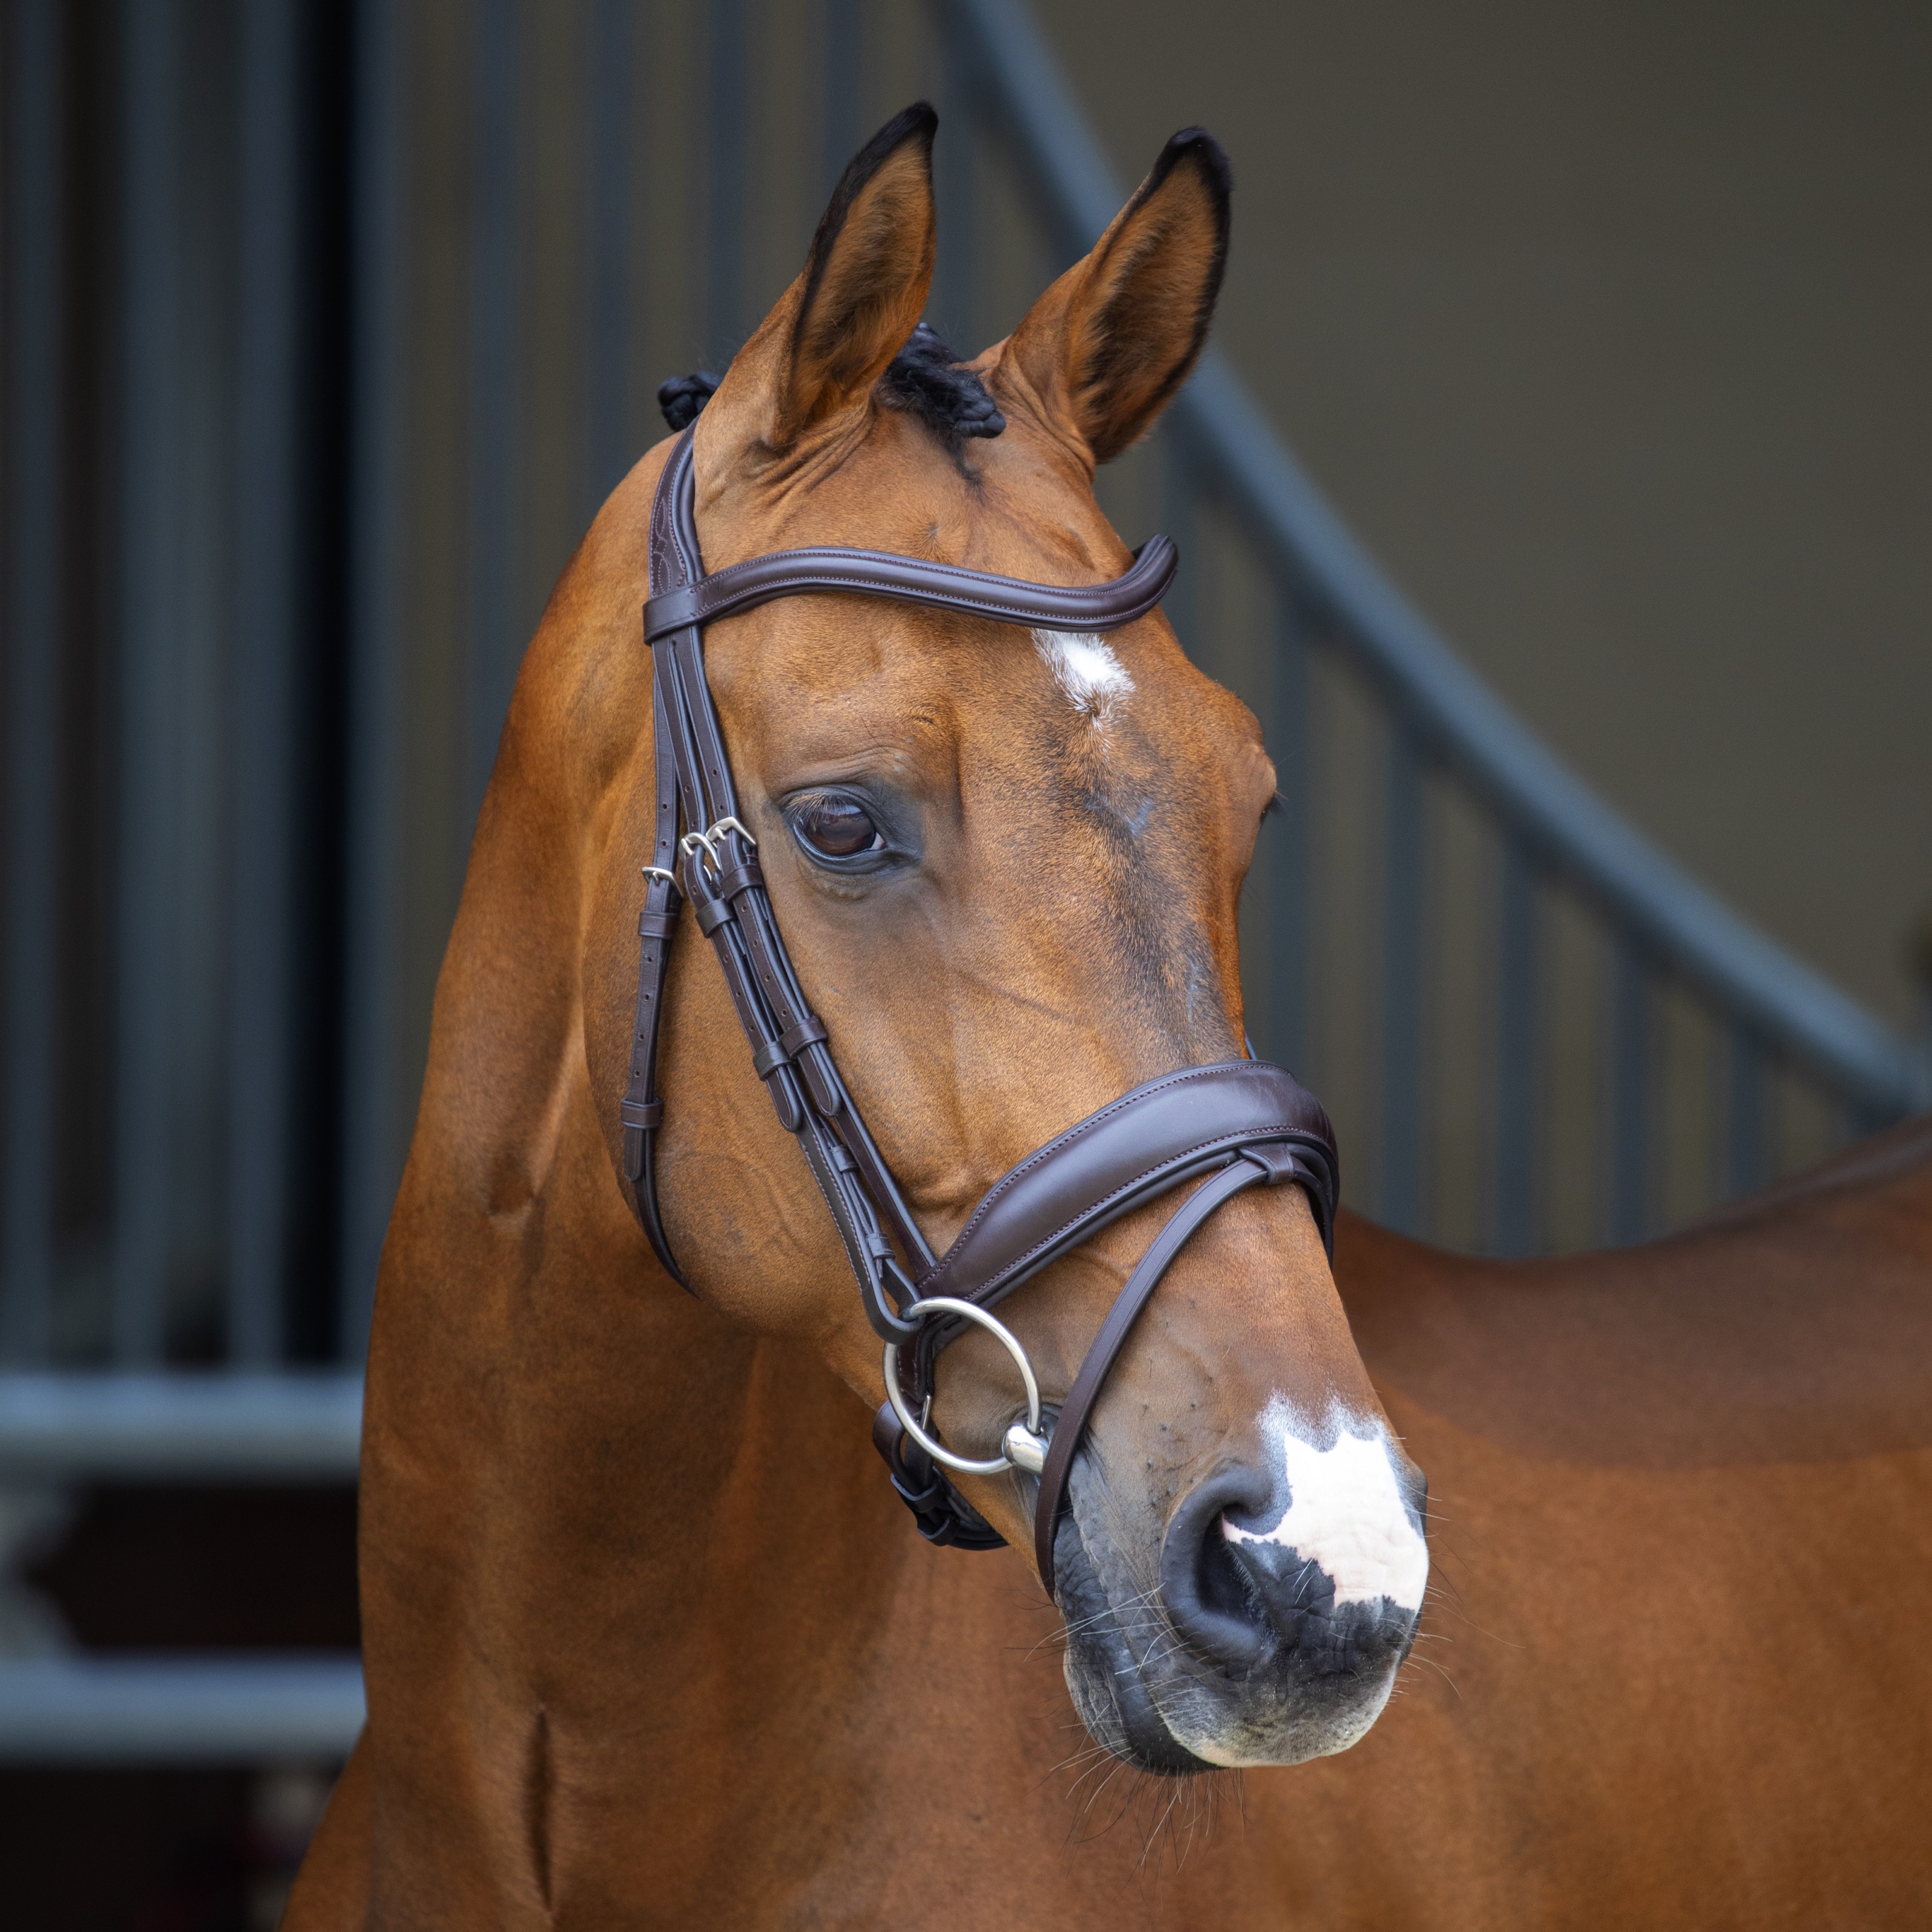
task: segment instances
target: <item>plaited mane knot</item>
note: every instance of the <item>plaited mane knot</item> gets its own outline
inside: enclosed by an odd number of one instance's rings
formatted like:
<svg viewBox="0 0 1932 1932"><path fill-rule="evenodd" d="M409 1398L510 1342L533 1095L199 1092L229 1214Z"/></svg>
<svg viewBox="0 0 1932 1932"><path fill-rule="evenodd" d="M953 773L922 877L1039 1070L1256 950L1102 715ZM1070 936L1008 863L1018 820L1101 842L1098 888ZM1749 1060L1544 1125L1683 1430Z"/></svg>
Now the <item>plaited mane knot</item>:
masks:
<svg viewBox="0 0 1932 1932"><path fill-rule="evenodd" d="M964 440L997 436L1006 428L1004 418L976 375L956 365L957 357L934 331L922 322L888 367L878 387L880 400L888 406L918 416L956 454ZM662 383L657 392L660 408L672 431L682 431L701 411L722 380L716 374L702 370Z"/></svg>
<svg viewBox="0 0 1932 1932"><path fill-rule="evenodd" d="M664 382L658 388L657 397L662 412L672 431L680 432L694 420L719 385L722 378L714 373L702 370Z"/></svg>
<svg viewBox="0 0 1932 1932"><path fill-rule="evenodd" d="M1002 415L976 374L956 365L959 359L935 332L922 321L889 366L879 387L886 405L918 415L956 452L963 440L999 436L1006 425Z"/></svg>

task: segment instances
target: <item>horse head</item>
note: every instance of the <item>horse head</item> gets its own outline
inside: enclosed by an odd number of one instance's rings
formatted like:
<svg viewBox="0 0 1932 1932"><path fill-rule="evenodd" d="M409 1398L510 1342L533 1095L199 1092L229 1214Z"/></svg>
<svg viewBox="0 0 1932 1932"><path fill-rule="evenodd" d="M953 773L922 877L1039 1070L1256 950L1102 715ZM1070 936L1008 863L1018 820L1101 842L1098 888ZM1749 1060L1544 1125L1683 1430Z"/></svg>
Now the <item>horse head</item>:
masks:
<svg viewBox="0 0 1932 1932"><path fill-rule="evenodd" d="M943 1252L995 1180L1052 1137L1143 1082L1244 1054L1236 930L1238 898L1276 779L1253 716L1191 664L1157 610L1102 637L1024 628L964 613L840 593L789 596L710 623L704 667L772 908L842 1078L932 1249ZM1096 1741L1153 1770L1294 1762L1346 1747L1375 1720L1413 1636L1426 1572L1420 1477L1395 1444L1349 1334L1307 1194L1284 1185L1246 1191L1203 1223L1167 1270L1092 1412L1050 1547L1072 1699ZM958 364L920 326L935 257L930 109L889 123L847 171L801 273L730 365L692 432L694 512L707 570L805 545L854 547L1050 584L1096 584L1126 572L1130 554L1095 502L1094 469L1145 433L1200 354L1223 272L1231 183L1222 151L1199 130L1178 135L1095 248L1045 292L1007 339ZM688 935L664 997L655 1178L664 1229L693 1294L735 1322L821 1358L872 1407L881 1398L880 1348L810 1173L749 1066L720 970ZM635 684L627 738L596 754L634 776L600 790L584 987L586 1046L614 1178L626 1178L617 1096L632 1048L638 868L650 855L650 687ZM1063 1399L1110 1304L1175 1206L1172 1196L1138 1208L1058 1258L1001 1308L1052 1407ZM961 1453L994 1461L1022 1405L1012 1360L994 1335L964 1333L938 1365L930 1426ZM958 1480L974 1508L1017 1548L1029 1546L1034 1478L1012 1468ZM681 1292L640 1243L638 1264L664 1295Z"/></svg>

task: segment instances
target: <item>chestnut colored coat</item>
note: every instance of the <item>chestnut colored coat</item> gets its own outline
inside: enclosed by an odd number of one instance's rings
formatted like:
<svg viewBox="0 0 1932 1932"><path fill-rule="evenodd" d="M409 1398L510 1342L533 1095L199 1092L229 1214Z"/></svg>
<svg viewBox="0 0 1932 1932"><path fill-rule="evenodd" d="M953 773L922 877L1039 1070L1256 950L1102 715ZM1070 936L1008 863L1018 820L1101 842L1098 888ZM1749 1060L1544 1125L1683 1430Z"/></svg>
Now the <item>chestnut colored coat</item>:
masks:
<svg viewBox="0 0 1932 1932"><path fill-rule="evenodd" d="M666 1216L696 1297L653 1262L622 1186L618 1133L652 795L644 530L660 449L615 492L552 597L512 703L440 983L421 1116L382 1264L365 1413L361 1556L370 1717L296 1888L290 1932L550 1927L1360 1928L1909 1926L1932 1917L1932 1653L1921 1625L1932 1572L1932 1129L1910 1126L1706 1227L1634 1251L1517 1265L1449 1258L1344 1216L1332 1276L1294 1190L1233 1203L1175 1263L1094 1414L1092 1452L1113 1480L1075 1494L1085 1546L1152 1565L1177 1495L1253 1448L1262 1404L1337 1405L1428 1471L1433 1582L1418 1646L1375 1728L1339 1756L1190 1778L1150 1778L1085 1744L1061 1682L1059 1618L1031 1573L1024 1482L992 1478L971 1493L1017 1548L969 1556L919 1541L867 1440L879 1358L820 1203L752 1076L714 962L687 928L668 985L663 1069ZM1240 1051L1234 904L1272 774L1246 710L1190 667L1158 617L1110 639L1120 704L1079 710L1024 636L828 598L795 599L712 627L711 678L781 922L849 1084L938 1246L1011 1161L1139 1078ZM932 258L928 110L892 123L842 184L807 266L699 422L700 526L712 568L791 543L859 542L1060 582L1118 574L1126 554L1091 501L1092 466L1144 429L1198 351L1226 243L1226 172L1204 137L1180 137L1109 232L974 369L1006 419L1001 437L952 450L876 387L923 306ZM1061 1389L1159 1210L1067 1257L1010 1305L1048 1390ZM836 782L898 827L890 866L856 884L816 870L792 836L798 800ZM967 1338L948 1354L938 1420L951 1442L997 1441L1013 1399L1003 1357ZM1159 1645L1132 1653L1150 1682L1177 1664Z"/></svg>

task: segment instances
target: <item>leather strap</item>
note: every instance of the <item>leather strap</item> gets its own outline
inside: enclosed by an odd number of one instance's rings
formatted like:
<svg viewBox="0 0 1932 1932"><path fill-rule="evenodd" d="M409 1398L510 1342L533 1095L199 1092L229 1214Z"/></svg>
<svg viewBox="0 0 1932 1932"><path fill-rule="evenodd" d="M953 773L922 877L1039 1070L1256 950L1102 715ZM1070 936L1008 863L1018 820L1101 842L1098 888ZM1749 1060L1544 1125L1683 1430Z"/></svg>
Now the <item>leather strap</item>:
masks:
<svg viewBox="0 0 1932 1932"><path fill-rule="evenodd" d="M916 1284L921 1298L946 1294L991 1307L1058 1257L1134 1209L1243 1154L1268 1166L1256 1171L1300 1182L1331 1257L1334 1216L1339 1193L1339 1162L1328 1119L1319 1103L1282 1068L1246 1059L1183 1070L1142 1084L1065 1130L1023 1160L986 1192L947 1253ZM945 1317L926 1324L909 1360L904 1393L916 1409L932 1394L937 1358L969 1324Z"/></svg>
<svg viewBox="0 0 1932 1932"><path fill-rule="evenodd" d="M936 1546L987 1550L1006 1546L1004 1538L960 1498L941 1469L905 1436L890 1400L880 1404L874 1419L871 1436L875 1448L885 1462L894 1490L912 1514L921 1536Z"/></svg>
<svg viewBox="0 0 1932 1932"><path fill-rule="evenodd" d="M653 710L655 806L652 858L645 872L646 890L638 926L640 943L638 986L626 1092L622 1109L625 1169L640 1221L656 1256L674 1279L689 1289L663 1226L656 1182L655 1142L664 1111L654 1087L658 1035L670 951L682 898L674 879L680 803L679 782L663 684L653 668ZM649 567L652 584L674 583L683 566L674 550L659 544L656 517L653 514Z"/></svg>
<svg viewBox="0 0 1932 1932"><path fill-rule="evenodd" d="M932 1264L932 1252L848 1097L826 1046L824 1026L810 1011L778 934L750 837L740 828L730 765L707 685L698 630L691 625L658 632L652 643L660 796L666 770L674 771L677 805L688 826L706 837L683 863L682 884L698 926L711 940L754 1060L782 1125L798 1138L846 1248L872 1325L883 1336L904 1340L909 1331L896 1311L912 1294L908 1268L922 1272ZM703 580L701 556L694 521L692 435L687 430L668 461L653 502L650 530L652 583L676 587Z"/></svg>
<svg viewBox="0 0 1932 1932"><path fill-rule="evenodd" d="M1077 632L1100 632L1117 628L1153 610L1165 595L1178 566L1178 554L1171 540L1157 535L1136 551L1133 566L1120 578L1099 585L1065 586L1039 584L888 553L830 547L801 548L766 554L668 590L654 592L644 608L646 641L709 623L783 596L807 592L855 592L928 606L1013 625Z"/></svg>
<svg viewBox="0 0 1932 1932"><path fill-rule="evenodd" d="M1035 1552L1039 1574L1050 1598L1054 1594L1054 1542L1072 1464L1100 1389L1134 1323L1172 1262L1198 1226L1238 1192L1256 1184L1290 1178L1244 1154L1236 1156L1196 1190L1172 1216L1118 1295L1084 1360L1055 1421L1040 1483L1035 1513Z"/></svg>
<svg viewBox="0 0 1932 1932"><path fill-rule="evenodd" d="M921 1296L952 1295L992 1306L1050 1262L1138 1205L1226 1159L1236 1150L1264 1142L1290 1142L1310 1168L1307 1180L1324 1243L1332 1250L1333 1208L1340 1183L1331 1126L1321 1105L1282 1068L1245 1059L1183 1070L1144 1083L1069 1128L1018 1164L988 1191L945 1256L917 1284Z"/></svg>

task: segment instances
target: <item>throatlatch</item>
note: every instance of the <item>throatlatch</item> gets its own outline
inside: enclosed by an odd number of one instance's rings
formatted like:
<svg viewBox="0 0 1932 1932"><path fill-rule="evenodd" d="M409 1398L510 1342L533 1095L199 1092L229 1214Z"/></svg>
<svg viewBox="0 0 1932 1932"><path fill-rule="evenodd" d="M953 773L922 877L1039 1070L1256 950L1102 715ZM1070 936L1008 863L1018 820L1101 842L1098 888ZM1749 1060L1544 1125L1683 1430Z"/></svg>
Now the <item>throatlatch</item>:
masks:
<svg viewBox="0 0 1932 1932"><path fill-rule="evenodd" d="M687 426L661 474L652 508L645 637L652 653L656 835L642 914L637 1016L622 1117L625 1169L646 1236L668 1270L685 1282L664 1232L656 1188L654 1150L664 1107L655 1088L656 1041L666 968L684 898L715 950L752 1055L783 1126L797 1138L843 1241L868 1321L882 1341L887 1399L874 1420L874 1438L922 1535L939 1544L990 1549L1004 1540L959 1492L946 1472L988 1475L1017 1467L1038 1477L1034 1549L1042 1582L1054 1592L1054 1542L1074 1458L1094 1402L1136 1317L1186 1240L1221 1205L1249 1186L1292 1182L1305 1189L1330 1255L1340 1166L1333 1131L1321 1105L1283 1069L1250 1059L1180 1070L1132 1090L1038 1148L987 1192L944 1256L934 1257L840 1079L824 1024L810 1010L777 927L751 835L740 818L730 766L706 677L700 633L705 623L781 596L824 592L886 597L1025 627L1094 634L1122 627L1156 608L1178 562L1168 539L1151 538L1122 578L1094 586L1038 584L878 551L817 548L771 554L706 576L695 528L692 436ZM1144 1255L1108 1312L1056 1416L1049 1418L1023 1347L989 1310L1036 1272L1124 1214L1189 1181L1199 1181ZM936 1362L944 1347L974 1324L990 1330L1012 1355L1025 1390L1024 1411L992 1458L960 1457L929 1432Z"/></svg>

